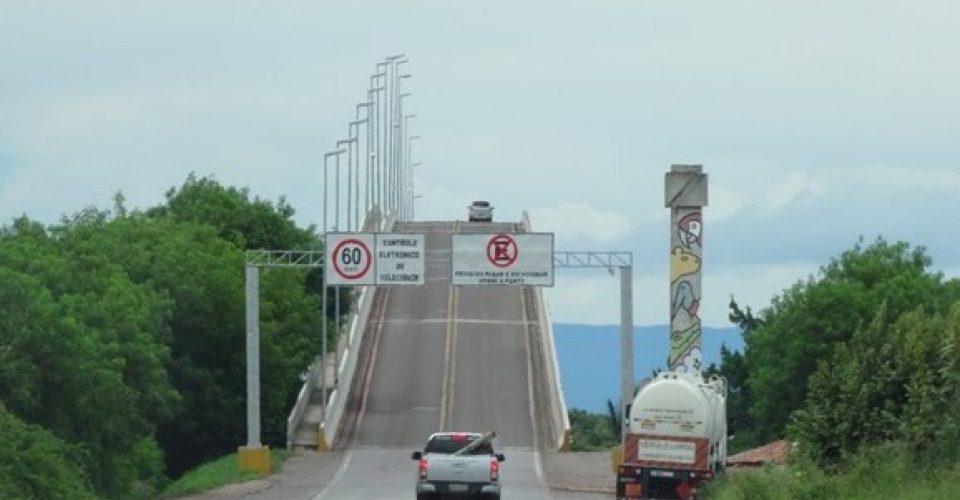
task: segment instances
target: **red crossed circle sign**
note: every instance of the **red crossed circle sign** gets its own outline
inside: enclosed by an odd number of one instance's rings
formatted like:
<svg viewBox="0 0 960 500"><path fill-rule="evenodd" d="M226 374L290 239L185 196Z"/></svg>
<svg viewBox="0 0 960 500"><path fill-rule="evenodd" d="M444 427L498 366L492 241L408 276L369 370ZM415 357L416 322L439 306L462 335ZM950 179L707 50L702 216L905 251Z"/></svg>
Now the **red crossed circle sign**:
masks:
<svg viewBox="0 0 960 500"><path fill-rule="evenodd" d="M371 251L363 241L356 239L345 239L338 244L334 249L333 254L333 266L336 273L343 278L350 280L362 278L369 270L373 261Z"/></svg>
<svg viewBox="0 0 960 500"><path fill-rule="evenodd" d="M506 234L499 234L489 240L487 246L486 251L488 260L495 266L503 268L513 265L517 260L519 253L519 248L515 240L510 236Z"/></svg>

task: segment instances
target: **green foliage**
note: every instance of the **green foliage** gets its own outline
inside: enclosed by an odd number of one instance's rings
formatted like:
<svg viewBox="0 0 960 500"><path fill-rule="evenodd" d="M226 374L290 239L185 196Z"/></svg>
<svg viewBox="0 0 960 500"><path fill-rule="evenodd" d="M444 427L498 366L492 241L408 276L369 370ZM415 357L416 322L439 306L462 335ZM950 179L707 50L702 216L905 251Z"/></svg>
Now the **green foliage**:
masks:
<svg viewBox="0 0 960 500"><path fill-rule="evenodd" d="M317 243L312 226L306 229L297 228L292 218L296 211L281 197L276 205L268 201L257 198L250 199L249 190L223 186L211 177L198 178L192 173L179 189L173 188L166 193L166 203L147 211L152 218L167 217L175 221L198 223L213 226L224 239L243 249L304 249Z"/></svg>
<svg viewBox="0 0 960 500"><path fill-rule="evenodd" d="M260 477L256 472L240 470L237 453L233 453L213 460L203 464L187 472L179 479L170 483L164 490L161 497L165 498L176 497L208 491L222 486L256 479ZM278 472L289 455L285 449L270 449L271 469Z"/></svg>
<svg viewBox="0 0 960 500"><path fill-rule="evenodd" d="M919 458L925 457L932 461L955 460L958 442L954 435L960 421L957 411L959 362L957 341L960 330L960 301L948 319L937 314L927 315L922 307L903 315L893 324L889 323L883 306L869 325L856 331L851 341L837 345L832 357L820 363L810 382L810 389L805 406L794 414L790 433L800 439L806 452L824 467L832 468L842 464L863 446L894 440L905 443Z"/></svg>
<svg viewBox="0 0 960 500"><path fill-rule="evenodd" d="M805 499L816 500L830 498L839 498L855 500L892 499L937 499L960 498L960 466L932 467L916 464L910 451L900 445L888 443L865 449L851 458L850 465L839 474L827 474L809 462L794 463L786 467L770 466L754 470L731 470L708 485L703 496L708 499L723 500L754 500Z"/></svg>
<svg viewBox="0 0 960 500"><path fill-rule="evenodd" d="M568 412L570 421L573 438L571 446L571 451L605 451L619 444L619 433L614 431L611 427L610 416L606 414L593 414L581 409L572 409Z"/></svg>
<svg viewBox="0 0 960 500"><path fill-rule="evenodd" d="M744 356L728 355L721 370L730 380L734 395L728 404L728 412L733 418L731 431L738 436L736 442L742 447L764 443L782 436L791 413L802 406L807 394L807 381L817 367L818 361L832 357L836 346L851 339L856 329L872 320L880 304L886 304L886 317L893 319L926 303L932 312L944 312L957 297L957 286L952 283L945 285L940 274L927 271L932 261L921 246L913 249L905 242L890 244L881 238L866 248L859 243L822 268L818 277L799 282L776 298L755 317L749 310L742 312L733 301L731 319L744 330L745 347Z"/></svg>
<svg viewBox="0 0 960 500"><path fill-rule="evenodd" d="M245 439L244 248L321 248L312 228L300 229L290 220L294 210L282 200L277 205L250 198L246 191L223 187L209 179L197 180L191 176L181 189L169 192L167 204L142 212L127 210L121 193L114 198L115 214L88 208L50 228L22 217L0 231L0 400L17 418L41 426L79 451L83 470L95 493L111 497L148 497L165 479L209 458L229 452ZM300 386L300 375L318 351L323 320L319 306L319 271L277 270L261 273L261 366L264 391L261 406L265 442L278 445L285 441L286 416ZM347 309L349 293L340 307Z"/></svg>
<svg viewBox="0 0 960 500"><path fill-rule="evenodd" d="M82 500L95 498L91 490L82 466L82 453L78 448L67 444L39 426L27 424L10 413L0 403L0 488L0 499L43 499L66 498Z"/></svg>
<svg viewBox="0 0 960 500"><path fill-rule="evenodd" d="M0 320L0 345L4 345L4 362L0 364L0 399L19 417L47 428L65 440L84 446L86 466L96 490L108 494L125 491L136 482L155 483L163 460L152 441L157 424L171 417L178 399L168 380L165 366L169 359L169 349L165 345L169 304L152 290L132 283L119 268L103 256L71 253L59 240L23 218L0 239L0 303L4 303L4 314ZM78 219L83 223L102 219L89 212Z"/></svg>

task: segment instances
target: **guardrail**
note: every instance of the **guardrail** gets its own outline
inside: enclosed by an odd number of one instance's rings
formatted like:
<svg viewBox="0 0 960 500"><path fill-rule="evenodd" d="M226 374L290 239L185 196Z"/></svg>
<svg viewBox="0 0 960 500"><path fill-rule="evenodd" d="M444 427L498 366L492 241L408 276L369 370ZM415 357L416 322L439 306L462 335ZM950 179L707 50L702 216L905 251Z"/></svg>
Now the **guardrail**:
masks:
<svg viewBox="0 0 960 500"><path fill-rule="evenodd" d="M563 391L550 316L542 289L537 288L535 292L538 321L541 327L541 333L542 351L546 359L547 383L551 390L550 405L549 411L552 421L552 427L555 433L554 444L559 451L569 451L571 435L571 428ZM525 210L522 217L523 228L528 232L532 231L529 215Z"/></svg>

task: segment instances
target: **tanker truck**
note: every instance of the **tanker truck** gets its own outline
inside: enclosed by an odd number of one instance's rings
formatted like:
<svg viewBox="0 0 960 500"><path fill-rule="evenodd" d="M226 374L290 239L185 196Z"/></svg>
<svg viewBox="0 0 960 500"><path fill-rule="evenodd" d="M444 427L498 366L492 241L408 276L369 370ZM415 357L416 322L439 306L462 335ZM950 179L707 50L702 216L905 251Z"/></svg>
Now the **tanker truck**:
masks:
<svg viewBox="0 0 960 500"><path fill-rule="evenodd" d="M627 411L629 416L624 433L622 458L617 468L617 500L628 500L674 498L686 500L694 497L699 487L724 469L727 455L726 413L725 406L727 388L725 379L714 376L705 381L699 373L679 372L662 372L639 390Z"/></svg>

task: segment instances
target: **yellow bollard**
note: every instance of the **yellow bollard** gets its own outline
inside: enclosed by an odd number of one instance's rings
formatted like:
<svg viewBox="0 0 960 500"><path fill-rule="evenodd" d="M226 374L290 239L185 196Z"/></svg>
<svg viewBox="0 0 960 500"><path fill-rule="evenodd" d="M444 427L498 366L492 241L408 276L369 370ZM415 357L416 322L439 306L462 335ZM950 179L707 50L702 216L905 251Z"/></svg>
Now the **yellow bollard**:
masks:
<svg viewBox="0 0 960 500"><path fill-rule="evenodd" d="M318 427L318 431L317 448L318 452L326 452L330 451L330 447L326 440L325 431L325 424L321 423Z"/></svg>
<svg viewBox="0 0 960 500"><path fill-rule="evenodd" d="M241 470L253 471L258 473L262 476L269 475L271 470L270 453L268 446L252 447L247 447L243 446L238 449L239 466Z"/></svg>

